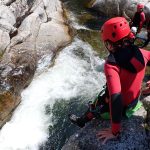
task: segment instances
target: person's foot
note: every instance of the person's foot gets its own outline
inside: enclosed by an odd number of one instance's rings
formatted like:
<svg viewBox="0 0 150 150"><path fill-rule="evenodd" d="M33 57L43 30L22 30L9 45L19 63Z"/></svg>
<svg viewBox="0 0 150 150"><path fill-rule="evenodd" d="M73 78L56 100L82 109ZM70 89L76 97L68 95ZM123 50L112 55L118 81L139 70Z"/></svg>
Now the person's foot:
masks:
<svg viewBox="0 0 150 150"><path fill-rule="evenodd" d="M80 127L81 128L83 128L85 125L85 123L82 118L79 117L74 114L69 114L68 116L71 122L76 125Z"/></svg>

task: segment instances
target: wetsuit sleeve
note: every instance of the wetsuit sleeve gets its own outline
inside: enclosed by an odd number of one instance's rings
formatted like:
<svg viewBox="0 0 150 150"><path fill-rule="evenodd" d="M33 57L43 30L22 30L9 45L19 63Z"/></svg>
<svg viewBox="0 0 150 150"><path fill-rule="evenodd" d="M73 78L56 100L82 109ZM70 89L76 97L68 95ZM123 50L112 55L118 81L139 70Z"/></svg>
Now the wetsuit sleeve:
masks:
<svg viewBox="0 0 150 150"><path fill-rule="evenodd" d="M141 28L142 28L145 21L145 15L143 11L140 16L140 21L141 19L138 30L140 33Z"/></svg>
<svg viewBox="0 0 150 150"><path fill-rule="evenodd" d="M109 93L109 94L111 98L110 103L109 101L110 111L111 119L112 133L114 134L118 134L116 133L120 132L121 125L119 124L121 124L122 112L123 108L121 92L121 86L119 74L120 69L117 66L106 63L104 67L104 69L106 77Z"/></svg>

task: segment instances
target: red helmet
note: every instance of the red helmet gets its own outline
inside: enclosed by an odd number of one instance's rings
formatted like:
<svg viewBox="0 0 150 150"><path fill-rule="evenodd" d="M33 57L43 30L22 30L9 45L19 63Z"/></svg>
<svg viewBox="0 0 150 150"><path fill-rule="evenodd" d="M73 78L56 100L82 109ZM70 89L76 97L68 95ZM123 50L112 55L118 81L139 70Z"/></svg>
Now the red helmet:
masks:
<svg viewBox="0 0 150 150"><path fill-rule="evenodd" d="M103 41L107 41L108 40L112 42L116 42L127 36L131 31L130 32L130 28L126 19L122 17L114 17L116 18L112 18L105 22L103 25L101 29L101 33L102 39Z"/></svg>
<svg viewBox="0 0 150 150"><path fill-rule="evenodd" d="M138 4L137 7L137 9L143 9L144 7L144 5L142 4Z"/></svg>

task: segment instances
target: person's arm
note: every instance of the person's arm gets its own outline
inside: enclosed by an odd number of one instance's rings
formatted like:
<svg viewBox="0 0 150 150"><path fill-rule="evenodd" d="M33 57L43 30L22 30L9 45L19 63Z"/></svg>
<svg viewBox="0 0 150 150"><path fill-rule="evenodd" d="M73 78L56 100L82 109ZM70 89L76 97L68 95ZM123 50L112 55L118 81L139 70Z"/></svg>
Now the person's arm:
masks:
<svg viewBox="0 0 150 150"><path fill-rule="evenodd" d="M121 88L119 74L119 68L117 66L113 66L108 64L105 64L105 73L108 87L109 93L109 94L111 97L109 101L110 106L111 124L111 128L107 128L100 131L99 131L97 135L99 139L103 139L102 145L103 143L104 145L107 141L108 140L118 137L118 136L120 132L121 126L122 110L123 107L121 95Z"/></svg>
<svg viewBox="0 0 150 150"><path fill-rule="evenodd" d="M116 66L112 66L111 64L106 64L105 67L105 72L108 88L111 99L109 104L110 104L111 123L112 128L112 132L115 136L116 135L120 132L121 124L120 126L122 116L122 112L123 106L121 92L121 86L119 74L120 69Z"/></svg>
<svg viewBox="0 0 150 150"><path fill-rule="evenodd" d="M143 11L140 15L140 23L138 29L138 34L140 32L142 28L145 21L145 15Z"/></svg>

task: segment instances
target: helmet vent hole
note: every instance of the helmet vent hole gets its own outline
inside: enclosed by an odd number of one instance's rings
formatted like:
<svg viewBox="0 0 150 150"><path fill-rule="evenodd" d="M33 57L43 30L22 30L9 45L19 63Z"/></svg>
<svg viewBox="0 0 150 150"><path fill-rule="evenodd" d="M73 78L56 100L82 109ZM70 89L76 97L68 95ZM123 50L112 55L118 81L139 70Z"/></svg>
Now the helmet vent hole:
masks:
<svg viewBox="0 0 150 150"><path fill-rule="evenodd" d="M116 33L114 31L112 34L113 39L114 38L116 37Z"/></svg>
<svg viewBox="0 0 150 150"><path fill-rule="evenodd" d="M117 27L115 24L114 26L115 30Z"/></svg>

